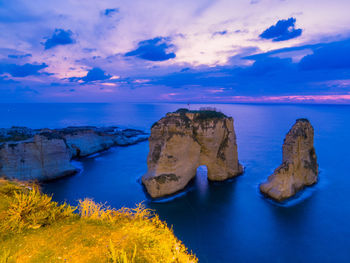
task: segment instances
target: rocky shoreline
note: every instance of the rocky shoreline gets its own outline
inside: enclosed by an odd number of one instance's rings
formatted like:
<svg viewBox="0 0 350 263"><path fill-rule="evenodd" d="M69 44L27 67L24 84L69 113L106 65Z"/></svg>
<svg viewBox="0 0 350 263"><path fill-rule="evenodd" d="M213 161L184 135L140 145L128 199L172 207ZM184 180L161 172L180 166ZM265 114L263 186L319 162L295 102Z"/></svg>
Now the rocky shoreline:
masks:
<svg viewBox="0 0 350 263"><path fill-rule="evenodd" d="M88 156L108 149L115 146L128 146L148 139L148 134L141 130L127 129L121 129L115 126L107 127L80 126L58 129L32 129L25 127L20 127L4 128L0 129L0 177L5 177L11 179L47 181L77 173L78 169L71 164L71 160Z"/></svg>
<svg viewBox="0 0 350 263"><path fill-rule="evenodd" d="M145 187L146 192L154 199L167 197L183 191L189 183L196 175L197 168L203 164L208 168L207 178L211 181L223 181L237 176L243 173L243 168L238 159L237 142L233 118L211 109L195 111L180 109L175 112L171 112L152 125L150 137L145 131L130 129L121 129L115 126L107 127L82 126L57 129L32 129L24 127L14 127L6 129L0 129L0 177L11 179L45 181L52 180L77 173L79 169L72 164L72 160L86 157L108 149L114 146L127 146L149 139L149 153L147 159L148 171L142 177L142 183ZM318 179L318 166L316 152L314 146L314 130L310 122L306 119L298 119L285 137L283 145L283 158L282 163L267 180L259 186L260 192L265 196L278 202L282 202L294 196L301 190L316 183Z"/></svg>

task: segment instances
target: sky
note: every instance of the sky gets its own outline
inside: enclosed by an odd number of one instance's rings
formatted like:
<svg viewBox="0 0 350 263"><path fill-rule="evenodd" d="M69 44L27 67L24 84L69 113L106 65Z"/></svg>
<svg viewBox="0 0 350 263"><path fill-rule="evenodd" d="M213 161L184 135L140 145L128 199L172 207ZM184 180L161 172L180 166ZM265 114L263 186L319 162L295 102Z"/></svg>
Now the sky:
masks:
<svg viewBox="0 0 350 263"><path fill-rule="evenodd" d="M350 103L350 0L344 0L171 0L130 0L126 1L108 0L10 0L0 0L0 102L179 102L194 103L199 102L232 103L236 102L269 103Z"/></svg>

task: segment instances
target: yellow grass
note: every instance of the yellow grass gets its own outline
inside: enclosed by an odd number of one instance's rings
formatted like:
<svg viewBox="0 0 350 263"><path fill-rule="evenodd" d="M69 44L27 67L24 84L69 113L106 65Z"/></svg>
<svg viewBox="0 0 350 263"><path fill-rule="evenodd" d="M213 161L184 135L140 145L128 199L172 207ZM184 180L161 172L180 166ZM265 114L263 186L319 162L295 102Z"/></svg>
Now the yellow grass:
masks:
<svg viewBox="0 0 350 263"><path fill-rule="evenodd" d="M36 187L29 188L18 183L0 180L0 263L7 262L114 262L122 263L155 262L197 262L196 257L187 251L186 247L175 237L171 229L150 210L145 208L143 204L138 204L134 209L126 208L116 210L102 204L97 204L90 199L81 200L77 208L64 204L60 205L52 201L50 197L41 193Z"/></svg>

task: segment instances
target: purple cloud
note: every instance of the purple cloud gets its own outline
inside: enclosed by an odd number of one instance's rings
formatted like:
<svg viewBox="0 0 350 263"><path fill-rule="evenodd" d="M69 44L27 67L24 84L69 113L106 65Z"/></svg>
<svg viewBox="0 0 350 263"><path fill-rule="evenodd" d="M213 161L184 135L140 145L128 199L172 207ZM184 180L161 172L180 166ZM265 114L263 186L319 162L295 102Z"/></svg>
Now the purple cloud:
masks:
<svg viewBox="0 0 350 263"><path fill-rule="evenodd" d="M112 76L108 74L100 68L91 68L93 69L89 70L86 76L82 78L83 81L88 82L102 80L110 79L111 77Z"/></svg>
<svg viewBox="0 0 350 263"><path fill-rule="evenodd" d="M104 15L107 16L111 17L112 16L117 13L119 13L119 9L117 8L109 8L104 10Z"/></svg>
<svg viewBox="0 0 350 263"><path fill-rule="evenodd" d="M59 29L55 29L55 30L51 38L47 39L45 43L44 42L45 49L50 49L55 47L59 45L63 45L74 44L75 42L75 41L72 37L73 32L69 30Z"/></svg>
<svg viewBox="0 0 350 263"><path fill-rule="evenodd" d="M276 42L279 41L284 41L292 39L301 36L302 32L302 29L295 29L295 25L296 19L292 17L286 20L280 20L274 25L273 25L267 29L261 34L260 33L260 38L267 39L271 39Z"/></svg>
<svg viewBox="0 0 350 263"><path fill-rule="evenodd" d="M11 75L13 77L26 77L30 75L39 75L44 74L39 72L42 69L48 67L48 65L44 63L40 64L31 64L27 63L23 65L11 64L0 64L0 74L7 73Z"/></svg>
<svg viewBox="0 0 350 263"><path fill-rule="evenodd" d="M156 61L163 61L175 58L176 54L172 52L168 52L168 49L174 47L174 45L170 44L169 43L169 38L159 37L158 37L151 39L142 41L138 43L138 48L125 54L125 56L135 56L145 60Z"/></svg>

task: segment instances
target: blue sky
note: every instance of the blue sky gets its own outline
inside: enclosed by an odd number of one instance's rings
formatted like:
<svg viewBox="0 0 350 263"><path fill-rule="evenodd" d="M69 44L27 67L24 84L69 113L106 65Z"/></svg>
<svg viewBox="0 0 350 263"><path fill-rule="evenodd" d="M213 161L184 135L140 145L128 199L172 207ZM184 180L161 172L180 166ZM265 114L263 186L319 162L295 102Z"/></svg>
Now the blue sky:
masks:
<svg viewBox="0 0 350 263"><path fill-rule="evenodd" d="M216 0L172 1L168 0L136 1L92 0L62 1L42 0L30 1L18 0L0 1L0 102L116 102L121 101L144 102L172 101L177 102L294 102L317 103L350 103L350 17L348 13L350 2L346 0L240 0Z"/></svg>

